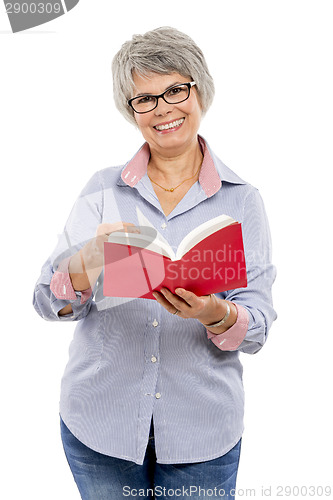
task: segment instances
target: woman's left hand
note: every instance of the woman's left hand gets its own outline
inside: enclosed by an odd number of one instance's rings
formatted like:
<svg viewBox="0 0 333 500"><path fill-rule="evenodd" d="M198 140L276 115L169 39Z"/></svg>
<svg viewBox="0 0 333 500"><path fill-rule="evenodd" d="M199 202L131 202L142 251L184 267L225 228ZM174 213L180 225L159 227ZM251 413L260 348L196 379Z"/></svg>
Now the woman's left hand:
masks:
<svg viewBox="0 0 333 500"><path fill-rule="evenodd" d="M182 288L177 288L174 294L166 288L162 288L160 292L152 292L155 298L166 310L172 314L177 313L178 316L184 318L192 318L196 319L205 325L217 322L224 316L227 310L227 306L224 300L220 299L214 295L198 296L191 292Z"/></svg>

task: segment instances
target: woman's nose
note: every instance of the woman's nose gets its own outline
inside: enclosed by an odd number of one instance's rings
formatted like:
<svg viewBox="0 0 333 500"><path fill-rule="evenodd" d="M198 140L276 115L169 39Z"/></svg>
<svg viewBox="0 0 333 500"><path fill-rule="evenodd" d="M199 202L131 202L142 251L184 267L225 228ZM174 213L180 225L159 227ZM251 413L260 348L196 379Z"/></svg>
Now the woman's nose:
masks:
<svg viewBox="0 0 333 500"><path fill-rule="evenodd" d="M168 103L161 98L159 98L157 107L155 109L155 113L157 116L160 115L165 115L171 112L173 112L172 111L174 107L173 105Z"/></svg>

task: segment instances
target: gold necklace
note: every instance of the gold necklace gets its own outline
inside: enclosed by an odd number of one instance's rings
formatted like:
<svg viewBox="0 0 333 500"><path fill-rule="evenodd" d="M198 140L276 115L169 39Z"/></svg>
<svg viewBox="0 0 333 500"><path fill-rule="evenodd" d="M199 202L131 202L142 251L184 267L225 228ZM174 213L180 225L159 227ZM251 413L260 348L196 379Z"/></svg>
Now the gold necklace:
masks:
<svg viewBox="0 0 333 500"><path fill-rule="evenodd" d="M201 163L199 167L193 176L182 181L181 183L174 187L170 188L166 188L162 186L157 183L152 179L151 178L147 172L147 174L151 182L152 182L161 188L165 191L170 192L172 192L180 186L185 182L194 178L198 173L201 167Z"/></svg>

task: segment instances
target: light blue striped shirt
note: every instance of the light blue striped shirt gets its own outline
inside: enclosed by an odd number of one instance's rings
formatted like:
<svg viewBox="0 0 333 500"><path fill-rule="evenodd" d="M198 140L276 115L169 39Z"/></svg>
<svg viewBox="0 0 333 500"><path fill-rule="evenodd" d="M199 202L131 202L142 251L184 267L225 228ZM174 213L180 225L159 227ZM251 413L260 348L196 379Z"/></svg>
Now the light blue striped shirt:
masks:
<svg viewBox="0 0 333 500"><path fill-rule="evenodd" d="M210 460L225 454L237 443L243 432L244 397L239 352L255 353L262 347L276 315L272 305L271 287L275 277L275 269L271 262L271 245L269 228L262 200L257 189L242 180L219 160L207 145L205 155L206 175L194 184L171 213L165 216L147 174L142 171L139 179L129 185L121 176L129 165L108 168L96 173L87 184L74 206L56 248L44 265L34 293L34 306L40 316L47 320L76 321L77 325L69 352L69 360L62 380L60 412L65 424L81 442L97 452L142 464L147 446L151 421L153 416L157 462L162 463L187 463ZM75 300L58 299L51 291L50 282L60 262L76 252L90 239L94 237L98 224L122 221L137 223L137 206L175 250L186 234L203 222L224 213L242 223L248 282L248 287L215 294L244 308L248 317L248 331L236 350L222 350L210 339L204 326L195 319L184 319L169 313L154 300L103 297L103 272L99 278L92 295L84 302L77 291ZM70 302L74 314L59 317L58 312ZM213 179L215 187L210 194Z"/></svg>

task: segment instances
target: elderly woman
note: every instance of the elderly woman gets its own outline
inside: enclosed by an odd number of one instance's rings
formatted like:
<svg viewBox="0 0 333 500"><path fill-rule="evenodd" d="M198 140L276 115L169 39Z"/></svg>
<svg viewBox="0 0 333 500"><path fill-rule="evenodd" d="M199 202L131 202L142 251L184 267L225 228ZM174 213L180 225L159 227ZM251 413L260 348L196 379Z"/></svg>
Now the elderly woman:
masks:
<svg viewBox="0 0 333 500"><path fill-rule="evenodd" d="M34 306L43 319L77 322L62 383L60 408L62 441L68 462L83 500L114 499L138 496L156 498L192 497L230 498L234 496L243 427L243 403L242 368L238 353L255 353L263 346L275 314L272 306L271 287L275 274L270 258L270 235L262 200L257 190L239 177L221 162L198 132L201 120L212 102L214 87L202 52L188 36L172 28L159 28L125 43L113 59L114 96L116 104L122 115L138 127L145 140L143 147L124 166L105 169L94 174L76 202L55 250L43 267L34 295ZM241 222L246 259L248 286L199 297L187 289L177 288L173 293L166 288L154 293L155 300L103 297L103 245L113 231L138 232L137 208L175 249L186 234L200 224L221 214L226 214Z"/></svg>

